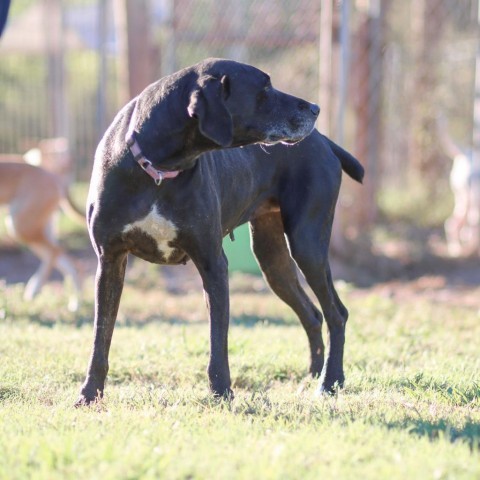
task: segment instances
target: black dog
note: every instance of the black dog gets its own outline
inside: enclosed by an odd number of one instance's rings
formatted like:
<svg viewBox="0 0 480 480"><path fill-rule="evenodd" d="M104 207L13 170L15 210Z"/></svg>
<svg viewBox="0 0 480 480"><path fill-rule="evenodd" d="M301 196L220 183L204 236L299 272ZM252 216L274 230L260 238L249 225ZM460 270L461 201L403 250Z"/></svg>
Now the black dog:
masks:
<svg viewBox="0 0 480 480"><path fill-rule="evenodd" d="M104 136L96 153L87 207L89 233L98 258L95 305L94 344L86 379L76 405L87 404L102 396L108 368L108 354L122 290L128 253L157 264L180 264L192 259L201 276L210 317L211 349L208 373L211 390L218 395L231 395L227 340L229 320L228 265L222 247L222 238L240 224L250 221L255 255L273 291L297 313L307 333L311 352L310 372L317 377L322 372L321 389L329 391L344 382L343 363L344 333L348 313L335 292L328 263L328 249L335 206L343 169L356 180L361 181L364 169L352 156L313 129L319 110L318 106L275 90L266 74L253 67L227 60L210 59L153 83L121 110ZM324 367L324 346L321 333L322 315L305 294L297 279L295 264L300 268L319 300L330 331L330 350Z"/></svg>
<svg viewBox="0 0 480 480"><path fill-rule="evenodd" d="M10 0L3 0L0 4L0 37L2 34L7 21L10 4Z"/></svg>

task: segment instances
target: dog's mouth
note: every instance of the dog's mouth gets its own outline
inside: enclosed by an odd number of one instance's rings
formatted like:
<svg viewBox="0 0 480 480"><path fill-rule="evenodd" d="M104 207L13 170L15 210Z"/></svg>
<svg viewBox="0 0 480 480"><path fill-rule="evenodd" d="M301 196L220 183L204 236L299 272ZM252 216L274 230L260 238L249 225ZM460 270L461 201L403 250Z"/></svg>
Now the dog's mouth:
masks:
<svg viewBox="0 0 480 480"><path fill-rule="evenodd" d="M298 122L296 119L295 122L291 121L289 122L293 124L292 128L285 126L284 128L274 131L269 132L261 143L267 145L273 145L279 143L287 145L294 145L298 143L308 136L314 130L314 123Z"/></svg>
<svg viewBox="0 0 480 480"><path fill-rule="evenodd" d="M280 143L287 145L294 145L302 141L305 137L303 135L302 137L295 139L289 139L281 141Z"/></svg>
<svg viewBox="0 0 480 480"><path fill-rule="evenodd" d="M314 123L306 122L302 122L289 120L282 125L271 125L270 128L264 129L259 128L256 126L249 126L244 129L244 136L253 140L251 143L256 143L261 145L270 146L275 145L280 143L286 145L294 145L300 142L312 132L314 128ZM233 142L232 147L240 146L246 143L239 141L237 142Z"/></svg>
<svg viewBox="0 0 480 480"><path fill-rule="evenodd" d="M286 145L294 145L302 141L307 135L295 136L296 137L285 135L270 135L260 143L264 145L274 145L280 143Z"/></svg>

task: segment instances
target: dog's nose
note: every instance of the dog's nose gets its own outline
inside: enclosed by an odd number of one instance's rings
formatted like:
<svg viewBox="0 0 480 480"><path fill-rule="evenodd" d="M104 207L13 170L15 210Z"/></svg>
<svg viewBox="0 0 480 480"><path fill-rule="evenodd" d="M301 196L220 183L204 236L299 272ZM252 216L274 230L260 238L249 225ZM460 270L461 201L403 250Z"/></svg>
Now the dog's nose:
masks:
<svg viewBox="0 0 480 480"><path fill-rule="evenodd" d="M319 106L315 104L311 104L310 109L310 110L315 117L317 117L318 116L320 112L320 108Z"/></svg>

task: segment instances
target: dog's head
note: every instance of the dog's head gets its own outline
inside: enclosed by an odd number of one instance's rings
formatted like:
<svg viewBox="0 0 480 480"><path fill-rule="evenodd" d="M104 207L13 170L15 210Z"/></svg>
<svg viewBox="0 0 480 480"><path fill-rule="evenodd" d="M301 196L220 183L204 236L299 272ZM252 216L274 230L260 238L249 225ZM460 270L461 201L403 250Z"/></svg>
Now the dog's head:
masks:
<svg viewBox="0 0 480 480"><path fill-rule="evenodd" d="M196 87L191 94L188 109L189 115L197 120L199 131L205 136L221 147L228 147L259 143L271 144L280 142L285 143L296 143L311 133L320 110L318 106L296 97L287 94L273 88L270 78L267 74L252 66L228 60L211 59L200 64L200 74L196 82Z"/></svg>
<svg viewBox="0 0 480 480"><path fill-rule="evenodd" d="M221 148L235 147L253 144L296 143L311 133L320 110L317 105L274 89L269 76L257 68L229 60L209 59L165 78L147 88L137 99L138 119L142 125L139 129L140 142L147 156L167 168L183 167L204 152Z"/></svg>

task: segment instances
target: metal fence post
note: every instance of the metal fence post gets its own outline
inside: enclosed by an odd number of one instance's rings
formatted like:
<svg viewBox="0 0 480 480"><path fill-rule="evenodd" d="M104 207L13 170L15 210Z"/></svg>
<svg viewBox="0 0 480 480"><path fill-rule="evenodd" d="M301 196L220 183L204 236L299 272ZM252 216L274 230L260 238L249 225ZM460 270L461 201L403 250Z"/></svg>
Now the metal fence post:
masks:
<svg viewBox="0 0 480 480"><path fill-rule="evenodd" d="M472 176L479 174L480 170L480 39L477 35L477 41L475 61L474 94L472 144ZM478 215L479 210L478 205L480 202L480 181L473 179L470 186L473 190L473 197L478 202L476 208L472 208L470 212L470 221L476 226L473 241L474 244L479 245L480 227L480 219ZM480 30L480 0L477 4L477 31Z"/></svg>
<svg viewBox="0 0 480 480"><path fill-rule="evenodd" d="M102 135L107 126L107 58L108 17L107 16L108 0L98 0L98 6L97 4L98 14L98 88L97 111L97 128L100 136Z"/></svg>
<svg viewBox="0 0 480 480"><path fill-rule="evenodd" d="M350 53L350 0L343 0L342 2L340 28L340 52L339 73L338 104L336 135L336 139L339 144L344 144L345 128L345 115L347 99L349 73Z"/></svg>
<svg viewBox="0 0 480 480"><path fill-rule="evenodd" d="M333 5L332 0L324 0L321 5L320 14L320 23L319 46L320 53L319 58L319 101L322 113L319 117L318 122L319 130L326 135L330 135L330 129L332 85L332 69L333 45L332 36L333 14Z"/></svg>
<svg viewBox="0 0 480 480"><path fill-rule="evenodd" d="M64 18L61 0L43 0L44 13L45 35L47 54L48 74L47 78L48 88L48 96L50 108L50 130L49 135L55 137L64 137L68 138L68 122L67 103L65 91L64 44Z"/></svg>

